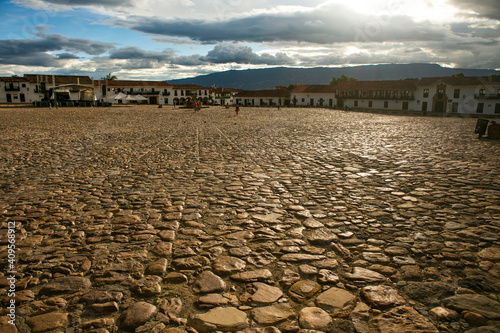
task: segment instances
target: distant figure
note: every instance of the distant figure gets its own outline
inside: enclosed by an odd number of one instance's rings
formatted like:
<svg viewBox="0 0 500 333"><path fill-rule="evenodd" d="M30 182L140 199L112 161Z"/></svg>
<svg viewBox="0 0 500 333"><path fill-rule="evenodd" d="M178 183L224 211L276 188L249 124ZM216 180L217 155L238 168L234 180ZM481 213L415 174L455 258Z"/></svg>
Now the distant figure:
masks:
<svg viewBox="0 0 500 333"><path fill-rule="evenodd" d="M236 114L236 116L238 116L239 110L239 106L237 105L235 110Z"/></svg>
<svg viewBox="0 0 500 333"><path fill-rule="evenodd" d="M173 105L174 109L176 106L176 102L174 100Z"/></svg>
<svg viewBox="0 0 500 333"><path fill-rule="evenodd" d="M52 107L52 104L50 102L49 104L49 108L51 111Z"/></svg>

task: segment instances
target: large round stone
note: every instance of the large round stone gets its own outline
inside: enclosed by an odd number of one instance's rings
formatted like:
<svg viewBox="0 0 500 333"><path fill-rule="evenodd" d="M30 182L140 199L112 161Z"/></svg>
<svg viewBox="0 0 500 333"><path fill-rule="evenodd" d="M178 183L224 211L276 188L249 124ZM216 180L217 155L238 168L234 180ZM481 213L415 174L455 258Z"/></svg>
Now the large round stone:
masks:
<svg viewBox="0 0 500 333"><path fill-rule="evenodd" d="M325 310L330 312L341 311L349 310L354 308L356 300L356 296L349 292L343 289L333 287L320 294L316 299L316 305Z"/></svg>
<svg viewBox="0 0 500 333"><path fill-rule="evenodd" d="M220 277L209 271L203 271L197 278L193 286L193 290L197 293L212 293L221 292L225 290L226 285L224 281Z"/></svg>
<svg viewBox="0 0 500 333"><path fill-rule="evenodd" d="M63 294L70 294L82 291L90 287L91 283L89 279L83 277L73 276L63 277L57 278L51 281L43 287L40 291L40 295L45 295L49 296Z"/></svg>
<svg viewBox="0 0 500 333"><path fill-rule="evenodd" d="M68 313L47 313L49 314L44 314L32 317L27 320L28 325L31 327L31 332L36 333L41 333L59 329L60 330L64 330L67 326L69 322L68 317Z"/></svg>
<svg viewBox="0 0 500 333"><path fill-rule="evenodd" d="M296 314L292 307L287 303L283 303L281 304L277 304L265 307L259 307L252 310L252 314L253 320L262 325L276 325L285 321L296 317Z"/></svg>
<svg viewBox="0 0 500 333"><path fill-rule="evenodd" d="M319 291L321 287L317 282L308 280L302 280L293 284L288 291L288 295L296 301L301 303L312 297Z"/></svg>
<svg viewBox="0 0 500 333"><path fill-rule="evenodd" d="M404 298L394 289L388 286L384 285L378 286L367 286L361 289L361 296L365 298L369 304L374 307L381 308L393 307L405 304L406 302Z"/></svg>
<svg viewBox="0 0 500 333"><path fill-rule="evenodd" d="M235 257L223 256L217 259L213 264L213 268L216 274L223 275L227 275L242 271L245 269L246 265L245 261Z"/></svg>
<svg viewBox="0 0 500 333"><path fill-rule="evenodd" d="M301 328L322 331L326 331L328 327L331 323L332 319L328 313L322 309L317 307L306 307L301 310L299 314L299 321Z"/></svg>
<svg viewBox="0 0 500 333"><path fill-rule="evenodd" d="M215 308L203 314L198 314L191 316L188 320L188 325L193 327L201 333L209 333L217 331L226 331L233 332L242 330L248 327L248 321L247 314L244 312L232 307L228 307L224 308L220 307L219 308Z"/></svg>
<svg viewBox="0 0 500 333"><path fill-rule="evenodd" d="M120 323L119 327L126 331L134 331L138 327L146 323L153 318L157 311L157 307L153 305L146 302L138 302L131 305L124 311L120 317Z"/></svg>

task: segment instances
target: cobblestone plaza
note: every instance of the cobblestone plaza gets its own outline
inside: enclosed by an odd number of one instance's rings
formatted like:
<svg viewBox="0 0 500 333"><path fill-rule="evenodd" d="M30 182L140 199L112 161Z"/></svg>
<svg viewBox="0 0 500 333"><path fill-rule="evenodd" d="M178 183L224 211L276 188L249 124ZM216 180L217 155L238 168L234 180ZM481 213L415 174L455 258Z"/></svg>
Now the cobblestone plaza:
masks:
<svg viewBox="0 0 500 333"><path fill-rule="evenodd" d="M401 116L300 108L241 108L237 117L233 108L211 107L194 113L192 109L116 106L109 108L8 108L0 109L0 194L1 250L0 295L2 302L0 332L16 332L6 320L10 300L15 298L15 322L18 332L237 332L390 332L487 332L500 332L500 141L478 139L474 132L476 118ZM9 223L15 222L15 267L9 266ZM15 296L8 296L11 268L15 268Z"/></svg>

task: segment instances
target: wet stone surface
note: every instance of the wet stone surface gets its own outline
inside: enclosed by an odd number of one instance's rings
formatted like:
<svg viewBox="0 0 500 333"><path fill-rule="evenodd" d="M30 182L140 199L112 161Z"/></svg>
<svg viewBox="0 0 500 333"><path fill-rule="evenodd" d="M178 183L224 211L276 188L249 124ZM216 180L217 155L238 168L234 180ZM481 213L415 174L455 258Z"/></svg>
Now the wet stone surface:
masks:
<svg viewBox="0 0 500 333"><path fill-rule="evenodd" d="M0 109L0 318L1 332L102 332L286 332L500 332L500 142L477 139L474 133L475 119L436 117L404 117L315 109L242 108L237 118L232 110L215 107L198 112L148 106L99 109L73 108L53 110L22 108ZM16 328L7 323L9 296L8 227L15 225L16 263Z"/></svg>

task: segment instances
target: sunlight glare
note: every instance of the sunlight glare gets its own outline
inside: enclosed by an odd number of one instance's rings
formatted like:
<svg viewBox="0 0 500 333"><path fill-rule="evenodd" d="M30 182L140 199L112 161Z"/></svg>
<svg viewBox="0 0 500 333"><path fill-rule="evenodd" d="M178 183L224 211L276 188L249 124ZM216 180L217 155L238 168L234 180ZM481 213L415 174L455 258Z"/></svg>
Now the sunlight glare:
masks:
<svg viewBox="0 0 500 333"><path fill-rule="evenodd" d="M345 51L344 54L345 56L349 56L353 54L357 54L364 53L368 54L369 52L363 49L353 46L348 46Z"/></svg>
<svg viewBox="0 0 500 333"><path fill-rule="evenodd" d="M348 1L338 0L334 0L334 2L347 6L356 11L363 14L389 17L392 16L408 16L412 18L416 21L430 21L436 23L450 22L458 12L456 8L448 4L447 0L425 0L421 1L407 0L394 0L390 1L384 0L352 0Z"/></svg>

